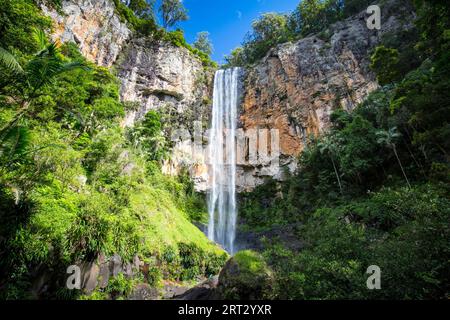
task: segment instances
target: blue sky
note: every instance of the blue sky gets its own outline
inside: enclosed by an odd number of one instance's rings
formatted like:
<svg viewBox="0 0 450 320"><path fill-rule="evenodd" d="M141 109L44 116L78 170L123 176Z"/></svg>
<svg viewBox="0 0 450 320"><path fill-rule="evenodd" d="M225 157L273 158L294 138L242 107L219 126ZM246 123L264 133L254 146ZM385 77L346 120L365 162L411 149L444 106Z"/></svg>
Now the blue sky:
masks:
<svg viewBox="0 0 450 320"><path fill-rule="evenodd" d="M261 13L270 12L291 12L298 4L301 0L182 0L189 12L190 20L179 24L179 27L184 30L187 41L191 43L195 41L197 32L204 31L209 31L214 47L214 51L212 58L216 61L223 62L223 56L236 47L240 45L245 35L251 28L252 21L258 17Z"/></svg>

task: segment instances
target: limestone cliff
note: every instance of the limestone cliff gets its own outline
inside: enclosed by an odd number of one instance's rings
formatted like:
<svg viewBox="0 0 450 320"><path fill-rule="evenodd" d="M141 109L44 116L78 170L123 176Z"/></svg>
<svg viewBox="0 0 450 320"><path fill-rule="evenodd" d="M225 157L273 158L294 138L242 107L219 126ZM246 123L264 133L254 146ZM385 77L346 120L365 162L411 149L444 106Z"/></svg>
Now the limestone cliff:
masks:
<svg viewBox="0 0 450 320"><path fill-rule="evenodd" d="M363 12L344 21L335 24L321 34L309 36L294 43L283 44L271 50L266 56L254 66L248 69L245 81L245 88L240 120L244 130L266 128L279 130L280 144L280 165L293 170L296 166L296 158L302 150L309 135L316 135L328 127L330 123L330 113L337 108L351 110L371 92L378 87L375 77L368 67L371 50L380 43L383 35L411 27L414 15L409 9L402 7L394 7L393 1L382 7L382 19L381 30L369 30L366 25L366 14ZM265 165L257 164L244 164L240 166L239 186L243 189L250 189L263 182ZM276 178L282 178L283 169L277 173Z"/></svg>
<svg viewBox="0 0 450 320"><path fill-rule="evenodd" d="M125 22L118 16L113 0L63 0L60 11L41 5L43 11L52 18L54 22L53 39L63 42L73 42L78 45L82 54L89 60L99 65L109 67L114 66L118 71L118 76L121 81L121 98L130 107L124 120L124 126L133 125L134 121L143 117L148 110L161 108L169 105L180 113L188 113L191 108L207 103L212 93L208 90L213 75L205 69L199 59L184 48L175 46L169 43L148 38L141 38L132 32Z"/></svg>
<svg viewBox="0 0 450 320"><path fill-rule="evenodd" d="M135 120L143 117L149 110L154 109L168 108L177 113L189 118L195 109L208 104L209 98L212 94L209 89L212 78L212 73L203 67L201 61L184 48L175 46L171 44L146 38L139 38L132 40L124 51L118 64L118 75L122 83L121 88L121 97L124 102L135 103L135 106L130 108L124 121L124 125L128 126L133 125ZM206 111L197 112L199 116ZM186 120L185 125L192 126Z"/></svg>
<svg viewBox="0 0 450 320"><path fill-rule="evenodd" d="M165 174L178 174L183 167L188 168L198 190L203 191L207 190L207 167L205 163L206 148L202 146L198 150L194 150L189 142L195 133L195 124L199 125L197 133L203 135L208 126L211 110L212 82L215 71L203 67L201 61L184 48L177 47L167 43L146 38L133 39L121 56L118 66L118 75L121 82L121 98L128 108L122 126L133 126L136 120L142 119L149 110L161 110L164 116L164 125L167 138L175 143L170 160L165 162L162 169ZM175 142L179 137L181 142Z"/></svg>

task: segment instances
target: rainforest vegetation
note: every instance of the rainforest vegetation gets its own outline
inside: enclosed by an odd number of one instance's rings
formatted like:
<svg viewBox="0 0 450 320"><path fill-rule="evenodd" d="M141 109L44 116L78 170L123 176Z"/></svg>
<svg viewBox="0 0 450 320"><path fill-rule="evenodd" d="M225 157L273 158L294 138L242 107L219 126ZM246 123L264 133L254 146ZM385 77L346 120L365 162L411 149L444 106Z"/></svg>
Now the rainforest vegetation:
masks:
<svg viewBox="0 0 450 320"><path fill-rule="evenodd" d="M205 207L204 199L193 192L192 182L184 175L172 178L161 174L161 163L167 157L168 143L162 134L161 115L156 112L149 112L144 120L132 129L124 129L119 125L127 107L119 101L119 81L109 70L86 61L72 42L62 45L51 41L43 30L51 30L51 20L43 15L35 3L28 0L2 0L0 19L0 71L2 75L0 85L0 292L3 299L29 298L32 278L34 272L48 272L54 276L55 287L48 290L48 298L75 298L78 292L65 290L64 277L67 266L79 261L88 261L102 254L109 256L117 253L126 261L131 261L135 255L144 258L149 270L145 276L149 284L159 286L162 280L192 281L201 276L205 277L217 274L228 255L208 240L191 222L204 219ZM102 291L94 294L90 298L104 298L112 292L126 292L132 280L119 278Z"/></svg>
<svg viewBox="0 0 450 320"><path fill-rule="evenodd" d="M63 299L89 299L126 298L138 281L157 287L165 281L192 282L218 274L229 257L223 250L209 240L193 223L205 223L206 206L204 196L195 192L187 173L172 177L162 174L161 165L170 155L171 144L165 137L163 115L156 111L150 112L132 129L121 128L120 122L128 107L119 100L119 83L114 71L88 62L81 54L75 43L60 44L50 39L52 24L34 0L0 0L0 299L32 298L30 288L37 272L51 275L53 285L42 298ZM403 34L387 36L371 54L371 66L381 86L350 112L338 108L332 115L332 128L321 136L309 136L307 146L299 158L299 169L281 182L270 180L255 190L239 196L240 230L264 231L292 225L301 250L290 249L280 238L266 238L260 254L247 250L237 254L236 260L243 268L243 278L235 280L237 286L264 285L251 293L224 292L227 298L316 299L450 299L450 6L448 1L428 0L405 1L417 14L414 28ZM253 23L253 30L244 41L227 59L227 66L250 66L276 45L317 33L325 36L330 25L365 9L371 0L303 0L291 15L266 13ZM185 48L198 57L206 68L218 67L209 57L213 48L205 33L200 34L195 44L189 45L176 25L189 17L180 1L163 1L167 6L156 9L150 1L114 1L118 15L138 33ZM120 275L89 296L64 288L66 266L82 261L90 261L101 255L119 254L126 262L138 255L149 269L136 280ZM382 290L366 290L366 268L377 264L382 270ZM158 25L154 14L159 11L164 17L163 26ZM61 1L47 0L46 4L59 9Z"/></svg>
<svg viewBox="0 0 450 320"><path fill-rule="evenodd" d="M336 110L332 116L332 129L319 137L311 137L299 160L299 171L282 183L269 181L252 192L241 196L240 215L244 222L241 228L248 230L269 230L275 226L295 225L295 234L303 246L299 252L291 250L280 241L267 239L264 257L276 273L272 297L287 299L444 299L449 297L450 271L450 224L450 169L449 165L450 133L450 54L450 7L448 2L428 1L414 1L418 16L414 30L400 36L385 38L372 54L371 65L382 87L372 93L351 112ZM366 268L371 265L378 265L382 271L382 290L366 290ZM303 6L316 1L302 1Z"/></svg>

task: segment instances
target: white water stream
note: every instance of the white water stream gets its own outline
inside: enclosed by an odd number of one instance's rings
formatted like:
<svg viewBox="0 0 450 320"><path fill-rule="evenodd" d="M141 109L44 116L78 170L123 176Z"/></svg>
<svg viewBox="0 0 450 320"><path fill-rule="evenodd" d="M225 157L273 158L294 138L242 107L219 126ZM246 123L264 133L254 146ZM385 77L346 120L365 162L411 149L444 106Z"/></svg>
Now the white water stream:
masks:
<svg viewBox="0 0 450 320"><path fill-rule="evenodd" d="M240 68L231 68L233 69L219 70L215 73L213 99L212 122L209 138L209 175L211 187L208 197L209 222L208 227L208 238L220 244L228 253L234 254L235 229L237 216L236 197L236 136L238 93L239 78Z"/></svg>

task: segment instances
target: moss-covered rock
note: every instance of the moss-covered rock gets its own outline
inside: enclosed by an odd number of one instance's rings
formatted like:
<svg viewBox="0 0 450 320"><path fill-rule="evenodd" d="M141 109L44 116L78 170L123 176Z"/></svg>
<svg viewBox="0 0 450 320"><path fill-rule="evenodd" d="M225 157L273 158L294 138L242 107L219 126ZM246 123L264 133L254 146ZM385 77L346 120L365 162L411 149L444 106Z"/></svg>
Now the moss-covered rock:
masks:
<svg viewBox="0 0 450 320"><path fill-rule="evenodd" d="M226 299L264 299L269 298L272 290L273 280L272 272L265 262L263 258L260 254L250 250L247 250L239 252L226 263L219 276L219 285L218 289L222 297Z"/></svg>

